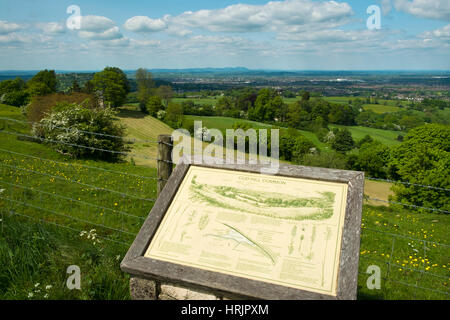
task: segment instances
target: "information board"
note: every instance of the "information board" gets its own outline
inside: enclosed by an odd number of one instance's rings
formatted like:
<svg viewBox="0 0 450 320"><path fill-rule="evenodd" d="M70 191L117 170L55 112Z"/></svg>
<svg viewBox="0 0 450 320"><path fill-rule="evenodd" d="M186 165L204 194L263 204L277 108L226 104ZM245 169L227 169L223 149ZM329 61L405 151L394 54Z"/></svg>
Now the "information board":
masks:
<svg viewBox="0 0 450 320"><path fill-rule="evenodd" d="M348 185L343 183L252 173L191 165L188 170L145 253L144 257L226 274L314 292L327 295L336 296L337 290L341 243L346 207Z"/></svg>

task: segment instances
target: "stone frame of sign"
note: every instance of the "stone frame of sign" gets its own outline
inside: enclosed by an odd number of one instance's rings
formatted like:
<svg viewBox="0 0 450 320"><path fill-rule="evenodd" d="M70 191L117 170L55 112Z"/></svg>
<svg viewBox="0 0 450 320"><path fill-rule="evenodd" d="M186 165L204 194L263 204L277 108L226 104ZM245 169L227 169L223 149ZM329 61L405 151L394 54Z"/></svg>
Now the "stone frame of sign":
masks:
<svg viewBox="0 0 450 320"><path fill-rule="evenodd" d="M341 235L336 290L334 295L326 294L290 287L223 273L201 269L194 267L155 259L144 256L162 221L191 166L228 170L232 170L237 173L242 172L261 174L263 165L247 164L223 164L189 163L185 159L177 165L130 248L121 263L121 270L131 275L132 279L140 279L149 283L156 299L158 295L157 291L160 284L169 284L176 287L212 295L219 298L224 297L248 299L286 300L323 299L354 300L357 295L358 270L360 243L362 206L364 190L364 172L280 164L278 171L273 177L287 177L346 184L347 190L343 227Z"/></svg>

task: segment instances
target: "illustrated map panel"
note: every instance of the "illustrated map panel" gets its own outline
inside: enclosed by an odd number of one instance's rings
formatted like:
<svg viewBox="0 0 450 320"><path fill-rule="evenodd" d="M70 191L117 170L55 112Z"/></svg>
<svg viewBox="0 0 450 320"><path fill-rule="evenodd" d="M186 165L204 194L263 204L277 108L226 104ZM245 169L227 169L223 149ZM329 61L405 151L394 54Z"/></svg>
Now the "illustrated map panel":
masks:
<svg viewBox="0 0 450 320"><path fill-rule="evenodd" d="M144 256L155 259L280 285L336 296L339 256L347 193L346 184L234 171L191 166L161 223Z"/></svg>

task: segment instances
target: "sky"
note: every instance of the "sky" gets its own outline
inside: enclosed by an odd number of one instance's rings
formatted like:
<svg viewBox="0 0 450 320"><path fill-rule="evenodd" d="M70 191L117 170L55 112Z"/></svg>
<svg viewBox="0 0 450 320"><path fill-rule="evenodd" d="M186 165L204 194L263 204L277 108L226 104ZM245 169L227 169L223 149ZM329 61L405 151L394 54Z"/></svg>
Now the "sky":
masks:
<svg viewBox="0 0 450 320"><path fill-rule="evenodd" d="M140 68L165 68L246 67L252 69L294 70L450 70L450 0L371 0L339 1L302 0L267 1L263 0L145 0L141 1L133 0L69 0L0 0L0 70L36 70L41 69L72 70L100 70L107 66L113 66L128 70ZM376 6L377 10L367 12L369 6Z"/></svg>

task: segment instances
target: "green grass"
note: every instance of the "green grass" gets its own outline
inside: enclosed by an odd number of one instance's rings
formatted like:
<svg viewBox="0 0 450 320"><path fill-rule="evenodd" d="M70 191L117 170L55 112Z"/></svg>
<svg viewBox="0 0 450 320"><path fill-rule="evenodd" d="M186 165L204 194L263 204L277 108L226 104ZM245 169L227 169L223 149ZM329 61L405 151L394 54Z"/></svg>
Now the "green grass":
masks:
<svg viewBox="0 0 450 320"><path fill-rule="evenodd" d="M218 117L196 116L186 115L185 118L191 120L202 121L202 125L211 128L215 128L221 130L224 134L226 129L232 129L234 124L238 122L243 122L251 124L253 128L258 129L262 128L269 129L273 127L273 126L258 122L227 117ZM379 141L384 144L391 146L401 143L395 139L402 132L370 128L359 126L346 126L349 129L354 139L358 140L362 138L367 134L371 135L374 139ZM320 149L326 151L330 148L325 144L319 141L316 135L312 132L304 130L297 130L303 135L310 140ZM334 125L330 125L330 128L336 127L343 128L344 126Z"/></svg>
<svg viewBox="0 0 450 320"><path fill-rule="evenodd" d="M0 228L0 300L11 299L34 299L65 300L69 299L98 300L118 300L129 299L128 275L124 274L119 267L120 262L126 252L126 247L112 243L94 244L88 240L79 238L79 234L66 229L41 223L33 223L29 220L14 216L4 215ZM67 268L72 265L80 266L81 278L81 290L69 290L66 285L68 275Z"/></svg>
<svg viewBox="0 0 450 320"><path fill-rule="evenodd" d="M24 156L0 150L0 189L5 189L0 195L0 299L28 299L28 294L33 293L32 299L42 299L47 292L49 299L129 299L128 286L128 276L119 271L119 263L154 203L83 185L87 184L118 191L139 197L155 198L156 181L100 170L104 169L145 176L155 176L155 169L147 166L134 166L126 162L110 163L101 161L69 159L43 144L24 140L0 132L0 149L24 154ZM361 245L361 253L358 298L363 299L449 299L447 294L412 287L417 286L447 292L450 275L448 257L450 256L448 230L450 216L431 213L419 214L400 208L379 207L364 205ZM388 278L395 281L382 281L380 290L369 290L366 286L368 265L380 265L383 277L387 276L387 266L391 265ZM65 285L68 275L65 270L72 264L81 266L81 290L68 290ZM30 128L0 119L0 130L28 133ZM17 108L0 105L0 116L18 119L24 119ZM79 235L80 231L95 229L98 235L109 239L100 238L100 244ZM147 133L135 128L128 133L145 138L154 133ZM32 158L25 155L62 162L62 164ZM73 218L86 220L106 227L92 225ZM377 190L381 193L389 187L383 184ZM123 234L110 228L125 230L131 234ZM37 223L34 219L43 219L50 223ZM126 122L126 112L118 117ZM210 119L210 125L222 119ZM12 212L32 217L28 218L12 214ZM131 214L136 217L122 215L119 211ZM88 204L112 209L108 211ZM420 270L437 275L422 274ZM51 212L63 213L67 218ZM144 121L158 122L143 117ZM392 247L393 234L396 241ZM47 284L53 286L46 291ZM85 166L98 167L94 169Z"/></svg>
<svg viewBox="0 0 450 320"><path fill-rule="evenodd" d="M398 135L404 135L404 132L389 130L378 129L360 126L351 126L333 125L329 125L330 129L336 127L341 129L346 128L351 132L353 139L358 140L362 139L366 134L370 135L373 139L378 141L386 145L391 146L396 145L400 143L397 139Z"/></svg>
<svg viewBox="0 0 450 320"><path fill-rule="evenodd" d="M121 107L116 118L127 128L126 133L126 137L130 139L134 139L138 140L132 145L132 154L137 156L132 158L137 165L144 165L156 167L156 160L151 160L157 158L157 144L145 142L148 141L157 141L158 135L165 134L172 134L173 129L159 120L149 115L146 115L141 112L135 107Z"/></svg>
<svg viewBox="0 0 450 320"><path fill-rule="evenodd" d="M449 287L450 281L450 263L448 259L450 255L450 246L448 234L448 228L450 221L450 216L430 213L421 214L417 213L412 213L400 208L374 207L366 205L363 211L362 229L358 286L358 298L363 299L447 299L450 297L442 292L450 293ZM366 272L369 265L376 265L380 267L382 279L389 279L389 281L381 280L381 290L369 290L365 284L369 276ZM417 287L427 288L431 290L422 289Z"/></svg>
<svg viewBox="0 0 450 320"><path fill-rule="evenodd" d="M270 125L258 122L242 119L238 119L229 117L213 116L201 116L185 115L184 117L189 120L196 121L202 121L202 125L210 128L214 128L219 130L224 133L226 132L226 129L233 129L233 125L236 123L241 122L249 123L253 128L258 129L267 129L273 127Z"/></svg>
<svg viewBox="0 0 450 320"><path fill-rule="evenodd" d="M402 110L402 108L390 105L376 104L364 104L363 107L363 109L367 111L370 110L376 113L385 113L394 112Z"/></svg>
<svg viewBox="0 0 450 320"><path fill-rule="evenodd" d="M124 161L117 163L89 160L76 160L68 158L52 150L47 145L20 139L16 136L0 133L0 189L4 189L0 194L0 211L2 215L1 227L3 234L0 241L0 264L5 266L0 273L0 298L23 298L32 288L33 283L51 284L57 292L52 298L107 299L117 299L128 298L128 291L125 277L118 268L119 261L114 260L118 255L122 257L131 243L153 205L156 194L156 169L142 166L136 166ZM78 293L68 293L61 281L66 277L65 268L73 263L81 266L85 288L91 289ZM0 130L25 134L29 134L28 126L0 119ZM0 116L25 120L16 108L0 105ZM79 232L95 229L102 242L94 244L85 237L80 237ZM70 228L54 227L49 224L36 224L35 218ZM41 247L33 238L44 239L48 246ZM20 263L22 254L24 260L31 259L28 263ZM89 256L91 251L97 257L95 261ZM10 215L15 212L28 217ZM33 255L33 251L39 252L39 255Z"/></svg>
<svg viewBox="0 0 450 320"><path fill-rule="evenodd" d="M216 97L218 98L173 98L172 101L178 103L180 103L188 101L193 101L195 104L200 105L215 105L220 97Z"/></svg>
<svg viewBox="0 0 450 320"><path fill-rule="evenodd" d="M394 105L399 101L393 100L389 100L379 99L379 104L364 104L363 107L364 110L371 110L377 113L396 112L402 109ZM208 98L174 98L173 101L179 103L187 101L192 101L196 104L201 105L215 105L220 97L212 97ZM344 104L348 104L349 100L352 100L359 97L337 96L331 97L322 97L322 99L331 103ZM290 104L298 101L302 98L298 96L294 98L287 98L283 97L283 102ZM403 106L410 103L406 101L402 101ZM129 104L132 105L138 105L136 104Z"/></svg>

